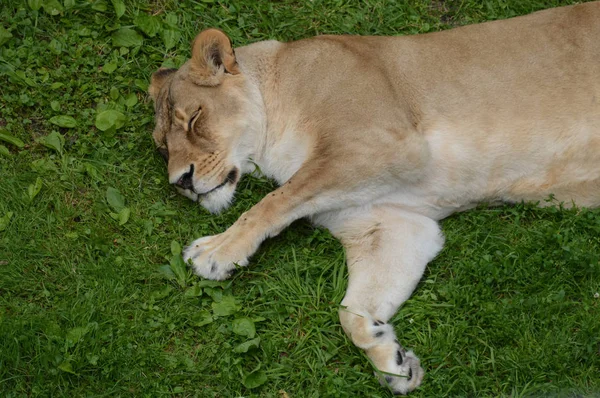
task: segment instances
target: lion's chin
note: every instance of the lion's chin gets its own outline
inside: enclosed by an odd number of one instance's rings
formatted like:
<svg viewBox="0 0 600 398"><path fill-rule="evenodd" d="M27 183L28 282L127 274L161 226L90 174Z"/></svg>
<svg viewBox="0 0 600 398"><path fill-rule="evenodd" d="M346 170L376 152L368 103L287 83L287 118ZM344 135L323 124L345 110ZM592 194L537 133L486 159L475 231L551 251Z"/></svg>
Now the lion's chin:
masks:
<svg viewBox="0 0 600 398"><path fill-rule="evenodd" d="M199 195L190 190L178 188L176 189L179 193L195 202L197 202L209 212L215 214L219 213L229 207L233 199L236 185L235 183L228 183L223 186L205 195Z"/></svg>
<svg viewBox="0 0 600 398"><path fill-rule="evenodd" d="M234 196L235 190L235 184L229 183L222 187L206 195L200 196L197 200L200 204L203 207L211 213L216 214L228 208L232 202Z"/></svg>

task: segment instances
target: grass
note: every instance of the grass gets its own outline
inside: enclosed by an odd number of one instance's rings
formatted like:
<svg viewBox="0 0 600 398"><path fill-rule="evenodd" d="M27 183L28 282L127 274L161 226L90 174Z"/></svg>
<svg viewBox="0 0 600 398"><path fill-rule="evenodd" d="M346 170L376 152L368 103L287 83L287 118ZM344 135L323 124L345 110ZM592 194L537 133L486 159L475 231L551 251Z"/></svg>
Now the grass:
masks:
<svg viewBox="0 0 600 398"><path fill-rule="evenodd" d="M346 286L343 249L327 232L300 221L263 245L250 267L223 284L194 278L178 260L179 247L198 237L222 231L273 187L273 183L253 177L242 180L234 206L222 215L211 216L169 188L164 165L152 144L153 112L145 92L150 74L160 66L179 66L189 55L189 42L202 27L217 26L229 33L237 46L267 38L290 40L324 33L413 34L523 14L570 1L434 1L388 2L381 0L292 2L136 0L128 2L99 0L0 0L0 281L0 397L64 396L335 397L378 397L391 395L379 386L365 357L345 338L336 314ZM470 396L600 396L600 211L582 209L566 210L519 205L514 207L484 208L453 216L442 222L448 245L430 266L412 299L405 304L393 321L401 341L420 356L428 373L415 397Z"/></svg>

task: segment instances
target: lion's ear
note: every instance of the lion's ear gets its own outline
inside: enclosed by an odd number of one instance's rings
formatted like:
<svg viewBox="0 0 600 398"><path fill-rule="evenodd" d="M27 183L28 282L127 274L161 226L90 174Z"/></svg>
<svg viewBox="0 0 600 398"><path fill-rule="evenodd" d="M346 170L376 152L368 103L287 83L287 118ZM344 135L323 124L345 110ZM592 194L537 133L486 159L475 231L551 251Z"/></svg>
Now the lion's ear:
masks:
<svg viewBox="0 0 600 398"><path fill-rule="evenodd" d="M240 72L229 37L219 29L208 29L201 32L194 40L192 48L191 71L200 84L204 81L210 85L214 84L215 77L222 69L225 73L234 74L239 74Z"/></svg>
<svg viewBox="0 0 600 398"><path fill-rule="evenodd" d="M152 74L151 78L151 82L149 86L148 91L153 101L155 101L161 89L165 82L168 78L170 76L177 71L177 69L169 68L159 68L156 72Z"/></svg>

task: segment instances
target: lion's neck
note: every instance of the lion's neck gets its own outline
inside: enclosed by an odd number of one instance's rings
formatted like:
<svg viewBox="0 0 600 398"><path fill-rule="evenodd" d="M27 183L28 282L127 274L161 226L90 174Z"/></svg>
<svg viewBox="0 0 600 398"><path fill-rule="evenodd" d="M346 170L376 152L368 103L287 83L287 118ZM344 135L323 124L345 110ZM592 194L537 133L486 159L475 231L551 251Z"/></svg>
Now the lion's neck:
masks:
<svg viewBox="0 0 600 398"><path fill-rule="evenodd" d="M252 140L254 147L251 157L253 162L258 165L262 173L281 184L288 180L300 167L310 155L313 144L311 137L302 134L303 129L300 115L291 115L288 110L284 110L284 105L280 99L283 93L279 93L278 74L274 72L274 61L279 50L284 44L276 41L265 41L236 49L236 56L240 65L248 80L248 84L253 85L253 90L255 97L252 101L261 105L262 118L253 132Z"/></svg>

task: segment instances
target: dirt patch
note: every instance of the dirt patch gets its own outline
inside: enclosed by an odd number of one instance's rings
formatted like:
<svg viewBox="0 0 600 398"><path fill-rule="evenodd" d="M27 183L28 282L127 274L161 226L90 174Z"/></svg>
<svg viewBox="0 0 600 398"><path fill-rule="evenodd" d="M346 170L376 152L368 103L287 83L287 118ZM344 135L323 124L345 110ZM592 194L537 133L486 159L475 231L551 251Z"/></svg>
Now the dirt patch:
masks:
<svg viewBox="0 0 600 398"><path fill-rule="evenodd" d="M26 125L26 129L31 133L32 138L38 138L42 136L46 136L50 133L47 129L46 125L44 122L44 118L40 117L33 116L28 119L32 122Z"/></svg>

